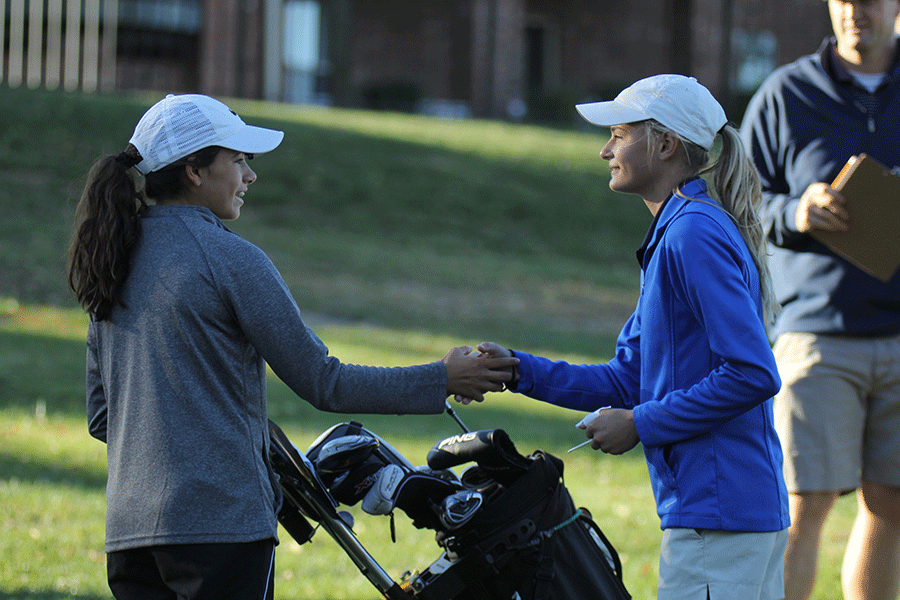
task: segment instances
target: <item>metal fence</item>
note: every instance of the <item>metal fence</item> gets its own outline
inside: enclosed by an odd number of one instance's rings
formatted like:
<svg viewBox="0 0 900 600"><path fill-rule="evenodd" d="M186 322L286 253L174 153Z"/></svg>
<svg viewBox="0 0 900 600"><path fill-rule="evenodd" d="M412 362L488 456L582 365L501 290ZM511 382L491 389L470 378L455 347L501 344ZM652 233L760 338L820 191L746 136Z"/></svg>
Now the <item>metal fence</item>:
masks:
<svg viewBox="0 0 900 600"><path fill-rule="evenodd" d="M0 50L0 81L4 81L11 87L27 86L31 88L63 89L67 91L106 92L114 89L116 78L116 41L119 5L119 0L0 0Z"/></svg>

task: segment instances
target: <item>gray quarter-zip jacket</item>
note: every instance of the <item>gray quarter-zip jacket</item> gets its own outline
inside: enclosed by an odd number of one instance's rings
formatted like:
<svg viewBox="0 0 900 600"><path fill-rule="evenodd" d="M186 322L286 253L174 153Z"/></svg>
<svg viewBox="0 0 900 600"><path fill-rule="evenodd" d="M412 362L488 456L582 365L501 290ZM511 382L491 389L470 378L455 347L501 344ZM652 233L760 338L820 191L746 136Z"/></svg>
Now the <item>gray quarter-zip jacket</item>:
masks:
<svg viewBox="0 0 900 600"><path fill-rule="evenodd" d="M150 206L143 218L141 238L132 253L131 270L123 289L123 305L115 308L108 320L90 323L87 340L87 411L90 434L107 443L108 465L106 543L107 552L161 544L245 542L276 537L277 525L275 510L280 498L267 458L266 364L301 398L321 410L342 413L427 414L442 412L446 395L446 369L441 362L402 368L369 367L341 363L302 321L299 309L274 265L260 249L228 230L210 210L195 206Z"/></svg>

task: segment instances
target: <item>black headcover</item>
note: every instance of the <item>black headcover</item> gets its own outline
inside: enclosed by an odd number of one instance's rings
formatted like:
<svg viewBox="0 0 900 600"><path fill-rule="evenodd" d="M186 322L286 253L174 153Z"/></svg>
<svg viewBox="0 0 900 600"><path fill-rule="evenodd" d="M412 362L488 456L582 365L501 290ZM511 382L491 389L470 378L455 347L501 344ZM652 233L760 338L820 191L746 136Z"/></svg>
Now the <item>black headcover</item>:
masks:
<svg viewBox="0 0 900 600"><path fill-rule="evenodd" d="M376 438L362 435L345 435L330 440L322 446L316 461L316 467L319 472L328 474L341 473L369 458L380 444Z"/></svg>
<svg viewBox="0 0 900 600"><path fill-rule="evenodd" d="M415 468L387 442L355 421L334 425L318 437L308 449L306 455L315 466L317 473L335 500L344 505L352 506L361 501L377 479L378 470L389 464L396 464L408 473Z"/></svg>
<svg viewBox="0 0 900 600"><path fill-rule="evenodd" d="M519 472L527 470L530 463L529 459L520 454L516 449L508 434L502 428L465 433L448 437L434 445L427 457L427 465L433 469L444 469L470 462L475 462L481 467L488 470L513 471Z"/></svg>
<svg viewBox="0 0 900 600"><path fill-rule="evenodd" d="M414 526L418 528L441 529L441 523L436 508L444 498L453 493L463 489L461 484L448 481L429 473L414 472L406 475L396 491L394 501L396 507L404 511L413 522Z"/></svg>

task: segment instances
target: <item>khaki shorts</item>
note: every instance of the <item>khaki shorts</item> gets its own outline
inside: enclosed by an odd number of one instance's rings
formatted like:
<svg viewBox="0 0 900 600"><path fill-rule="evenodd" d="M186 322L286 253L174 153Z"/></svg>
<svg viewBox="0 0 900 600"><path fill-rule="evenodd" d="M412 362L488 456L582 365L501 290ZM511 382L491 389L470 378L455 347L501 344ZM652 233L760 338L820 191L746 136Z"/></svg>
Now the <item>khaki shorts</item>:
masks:
<svg viewBox="0 0 900 600"><path fill-rule="evenodd" d="M845 492L857 488L861 480L900 487L900 336L884 338L853 338L800 333L785 333L776 340L774 351L782 381L782 389L775 398L775 421L785 457L784 475L789 492L836 491Z"/></svg>
<svg viewBox="0 0 900 600"><path fill-rule="evenodd" d="M784 598L784 554L788 538L787 529L777 532L736 532L674 528L664 530L660 559L658 600L762 600L780 600Z"/></svg>

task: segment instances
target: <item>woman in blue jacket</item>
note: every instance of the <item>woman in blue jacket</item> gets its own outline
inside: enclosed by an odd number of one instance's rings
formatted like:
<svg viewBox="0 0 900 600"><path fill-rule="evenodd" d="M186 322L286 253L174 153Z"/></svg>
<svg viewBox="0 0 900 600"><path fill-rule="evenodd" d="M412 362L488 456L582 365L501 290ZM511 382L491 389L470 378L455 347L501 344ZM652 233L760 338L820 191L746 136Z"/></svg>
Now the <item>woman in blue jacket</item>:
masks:
<svg viewBox="0 0 900 600"><path fill-rule="evenodd" d="M695 79L676 75L660 75L636 82L612 101L578 105L579 113L591 123L610 128L611 138L599 155L609 163L613 191L640 195L655 218L637 254L641 267L641 291L636 310L619 335L615 357L605 365L574 365L516 352L520 360L511 389L537 399L571 409L590 411L606 406L585 428L592 448L619 455L642 443L663 531L658 598L668 600L783 599L783 558L789 521L781 451L773 425L772 397L781 385L765 330L764 314L776 310L765 260L763 235L757 212L761 197L759 180L721 106ZM483 354L509 357L513 352L488 341L478 347ZM722 138L720 156L710 168L710 152L718 135ZM712 190L699 176L708 172Z"/></svg>

